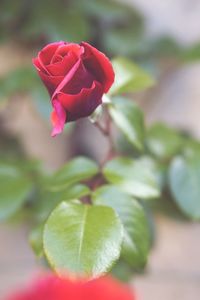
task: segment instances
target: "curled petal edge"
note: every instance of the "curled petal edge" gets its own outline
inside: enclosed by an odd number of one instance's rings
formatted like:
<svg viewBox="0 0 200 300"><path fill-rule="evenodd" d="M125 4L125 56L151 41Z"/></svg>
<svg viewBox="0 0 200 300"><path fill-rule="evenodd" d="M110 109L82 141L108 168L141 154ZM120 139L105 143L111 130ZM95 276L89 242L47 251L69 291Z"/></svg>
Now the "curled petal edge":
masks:
<svg viewBox="0 0 200 300"><path fill-rule="evenodd" d="M59 101L55 99L54 99L52 103L54 109L51 115L51 121L53 125L53 129L51 135L53 137L54 137L62 132L66 121L66 117L67 117L66 113L63 107Z"/></svg>

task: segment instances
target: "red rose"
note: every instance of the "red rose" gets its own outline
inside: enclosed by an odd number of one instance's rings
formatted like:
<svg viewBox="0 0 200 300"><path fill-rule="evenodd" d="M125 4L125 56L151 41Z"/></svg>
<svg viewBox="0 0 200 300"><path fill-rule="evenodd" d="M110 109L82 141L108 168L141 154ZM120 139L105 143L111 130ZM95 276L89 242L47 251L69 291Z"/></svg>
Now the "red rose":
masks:
<svg viewBox="0 0 200 300"><path fill-rule="evenodd" d="M127 286L109 277L106 277L84 283L83 281L71 281L67 279L63 279L56 277L51 276L38 280L33 286L26 290L9 298L9 300L135 300L133 294Z"/></svg>
<svg viewBox="0 0 200 300"><path fill-rule="evenodd" d="M51 97L52 105L54 109L52 113L51 118L54 127L53 129L52 136L59 134L63 129L65 123L76 120L80 118L89 116L102 102L102 98L103 94L108 92L114 80L114 72L111 64L108 58L104 54L85 42L79 44L71 43L67 43L62 41L47 45L39 52L37 57L33 59L33 63L37 70L39 75L47 88Z"/></svg>

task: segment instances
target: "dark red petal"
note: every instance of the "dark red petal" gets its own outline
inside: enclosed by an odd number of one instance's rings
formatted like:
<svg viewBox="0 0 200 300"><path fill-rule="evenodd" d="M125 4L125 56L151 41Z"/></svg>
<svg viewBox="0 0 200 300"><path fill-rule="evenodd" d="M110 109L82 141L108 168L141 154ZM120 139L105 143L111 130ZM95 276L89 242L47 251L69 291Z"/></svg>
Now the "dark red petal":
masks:
<svg viewBox="0 0 200 300"><path fill-rule="evenodd" d="M64 78L64 76L51 76L47 75L41 71L38 71L38 73L43 82L47 89L51 97L55 91L57 87Z"/></svg>
<svg viewBox="0 0 200 300"><path fill-rule="evenodd" d="M104 87L104 93L107 93L114 81L114 77L115 77L113 68L111 63L109 59L101 52L87 43L82 41L81 45L85 48L85 54L83 55L84 59L84 63L87 68L95 75L97 76L97 77L103 85Z"/></svg>
<svg viewBox="0 0 200 300"><path fill-rule="evenodd" d="M41 71L45 74L50 75L50 74L44 65L40 60L38 57L32 59L33 64L38 71Z"/></svg>
<svg viewBox="0 0 200 300"><path fill-rule="evenodd" d="M61 46L63 42L56 42L58 43L53 43L49 44L46 46L39 52L37 57L32 60L34 65L38 71L43 71L45 74L50 75L50 74L47 68L46 69L46 65L48 65L57 48L58 48L60 44Z"/></svg>
<svg viewBox="0 0 200 300"><path fill-rule="evenodd" d="M73 52L76 56L78 59L83 52L84 52L84 48L78 44L72 43L66 43L62 45L56 50L55 55L61 55L63 57L69 53L69 52Z"/></svg>
<svg viewBox="0 0 200 300"><path fill-rule="evenodd" d="M64 58L60 55L54 55L51 61L50 65L53 64L61 62L63 59Z"/></svg>
<svg viewBox="0 0 200 300"><path fill-rule="evenodd" d="M92 83L93 83L94 77L91 73L89 73L83 64L82 61L79 61L78 66L71 77L68 81L63 87L61 91L61 92L69 94L75 94L79 93L82 89L82 88L86 88L91 87Z"/></svg>
<svg viewBox="0 0 200 300"><path fill-rule="evenodd" d="M81 64L80 60L79 60L66 75L57 87L54 92L52 96L52 100L56 98L57 98L57 96L65 86L71 79L78 68L79 68L80 62ZM52 77L55 78L57 77Z"/></svg>
<svg viewBox="0 0 200 300"><path fill-rule="evenodd" d="M67 113L67 121L72 121L76 120L80 118L89 116L102 102L103 89L101 84L95 80L90 88L83 88L79 93L75 95L71 95L62 93L58 94L58 99L66 111Z"/></svg>
<svg viewBox="0 0 200 300"><path fill-rule="evenodd" d="M46 65L50 64L52 58L58 48L64 44L66 44L62 41L59 42L51 43L46 46L39 52L38 57L41 62L46 66Z"/></svg>
<svg viewBox="0 0 200 300"><path fill-rule="evenodd" d="M46 68L51 75L58 76L62 76L66 75L77 61L77 59L72 52L69 52L63 59L62 57L62 61L56 62L53 63L47 66L46 67ZM55 56L54 59L57 57L59 56Z"/></svg>
<svg viewBox="0 0 200 300"><path fill-rule="evenodd" d="M63 131L64 125L66 121L66 113L63 107L59 101L55 100L54 100L52 104L54 109L51 115L51 120L53 125L52 136L53 137L57 135Z"/></svg>
<svg viewBox="0 0 200 300"><path fill-rule="evenodd" d="M88 73L83 64L81 60L79 60L72 68L67 74L62 81L58 86L53 94L52 99L57 98L57 94L61 92L68 94L76 94L80 92L82 88L86 88L92 85L93 79L92 75Z"/></svg>

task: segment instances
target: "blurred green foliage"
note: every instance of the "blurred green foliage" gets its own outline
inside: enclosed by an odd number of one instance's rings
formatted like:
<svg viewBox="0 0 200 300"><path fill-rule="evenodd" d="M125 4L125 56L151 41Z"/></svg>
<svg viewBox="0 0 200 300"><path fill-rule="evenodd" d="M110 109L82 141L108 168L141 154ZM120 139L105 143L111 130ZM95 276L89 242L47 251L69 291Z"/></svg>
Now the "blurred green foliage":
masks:
<svg viewBox="0 0 200 300"><path fill-rule="evenodd" d="M200 208L199 203L200 191L199 187L200 177L200 144L190 136L161 124L154 124L149 130L145 129L142 110L129 98L129 94L153 86L154 80L146 70L150 62L156 65L160 59L172 58L182 62L200 59L199 44L185 50L170 37L162 37L156 40L150 40L145 37L145 28L142 16L135 10L125 5L109 0L72 0L44 1L23 0L19 1L1 0L0 5L0 41L14 40L26 47L39 48L46 43L57 40L76 42L87 40L111 56L118 55L113 61L116 76L116 80L109 94L111 101L105 105L108 113L123 136L123 144L120 150L120 157L111 159L103 168L88 158L79 157L66 164L58 171L49 175L36 163L26 159L19 145L1 133L2 140L4 145L0 152L1 157L0 168L0 220L12 219L21 210L28 212L29 220L35 226L30 236L30 242L37 256L46 256L55 271L62 267L96 276L110 268L121 252L120 259L113 269L113 274L128 279L135 270L142 270L145 266L154 234L149 225L152 221L151 216L151 208L160 209L174 216L174 212L193 220L200 220ZM49 103L49 98L32 67L21 67L0 79L0 99L7 99L17 93L29 93L33 95L34 103L45 118L49 116L51 107ZM100 176L101 184L94 190L94 184ZM128 58L145 65L145 70ZM92 202L93 206L82 206L83 202L88 204Z"/></svg>
<svg viewBox="0 0 200 300"><path fill-rule="evenodd" d="M26 45L34 45L40 48L43 44L57 40L63 40L73 42L78 42L86 40L92 43L101 50L112 56L119 55L134 57L155 57L162 56L183 57L189 59L196 59L200 57L200 53L198 44L189 49L183 49L174 39L169 36L164 36L154 40L147 38L145 34L145 26L143 16L131 6L126 5L113 0L59 0L55 1L51 0L45 0L41 1L37 0L20 0L16 1L8 0L2 0L0 3L0 41L11 40L15 40Z"/></svg>
<svg viewBox="0 0 200 300"><path fill-rule="evenodd" d="M142 32L143 24L142 18L138 13L126 6L109 0L95 0L91 1L85 0L63 0L53 1L47 0L39 1L21 0L14 2L10 0L2 0L0 6L0 24L2 29L0 32L0 39L6 39L11 38L18 39L25 42L35 42L39 43L42 41L46 43L57 40L63 40L77 42L83 40L94 41L100 48L104 46L112 53L112 48L121 41L122 50L121 54L126 54L123 49L125 40L120 39L126 38L126 43L132 44L130 37L138 36ZM129 49L129 45L125 48Z"/></svg>

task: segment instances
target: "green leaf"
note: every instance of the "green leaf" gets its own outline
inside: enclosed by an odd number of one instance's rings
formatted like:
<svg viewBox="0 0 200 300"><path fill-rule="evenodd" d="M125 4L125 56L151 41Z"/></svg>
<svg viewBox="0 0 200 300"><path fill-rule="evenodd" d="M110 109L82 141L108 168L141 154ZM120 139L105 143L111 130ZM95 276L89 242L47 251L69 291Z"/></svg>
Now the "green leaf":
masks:
<svg viewBox="0 0 200 300"><path fill-rule="evenodd" d="M44 226L43 224L34 228L31 232L29 236L29 242L33 250L37 257L39 257L43 256L43 234Z"/></svg>
<svg viewBox="0 0 200 300"><path fill-rule="evenodd" d="M32 184L30 179L26 177L26 175L22 173L19 169L14 166L8 164L7 166L5 163L0 163L0 220L3 220L10 217L11 216L19 210L27 199L30 194L32 190Z"/></svg>
<svg viewBox="0 0 200 300"><path fill-rule="evenodd" d="M36 202L35 210L36 216L39 221L45 221L51 212L60 202L64 201L68 201L74 199L78 199L84 196L89 195L91 191L90 190L86 185L81 184L77 184L68 187L62 191L58 191L54 192L46 190L41 191L40 200Z"/></svg>
<svg viewBox="0 0 200 300"><path fill-rule="evenodd" d="M122 250L121 254L123 259L128 262L131 266L135 268L139 268L144 267L150 247L150 234L148 226L148 222L143 208L139 202L135 199L121 191L117 187L110 185L106 185L96 190L93 195L94 204L109 206L115 210L119 216L124 227L124 238L122 246Z"/></svg>
<svg viewBox="0 0 200 300"><path fill-rule="evenodd" d="M115 73L115 79L114 83L109 92L110 95L114 95L124 93L129 93L143 90L146 88L151 87L154 83L154 81L149 74L135 64L131 61L125 58L121 57L116 57L112 62Z"/></svg>
<svg viewBox="0 0 200 300"><path fill-rule="evenodd" d="M134 160L130 158L120 157L112 160L107 163L103 169L103 173L106 179L111 183L120 187L124 191L132 195L143 199L154 198L158 197L160 194L156 176L151 169L147 168L146 163L141 160Z"/></svg>
<svg viewBox="0 0 200 300"><path fill-rule="evenodd" d="M146 143L149 150L152 154L160 159L168 159L174 156L181 148L183 143L183 139L179 133L173 129L170 128L163 124L159 123L152 125L147 134L147 138Z"/></svg>
<svg viewBox="0 0 200 300"><path fill-rule="evenodd" d="M169 183L172 194L176 203L181 210L184 214L192 219L196 220L200 220L200 154L189 155L186 157L181 157L181 156L174 158L171 164L169 172Z"/></svg>
<svg viewBox="0 0 200 300"><path fill-rule="evenodd" d="M62 202L51 214L45 225L43 242L46 256L50 264L57 273L68 272L78 275L85 275L91 277L96 277L107 271L111 266L115 260L117 260L120 254L120 250L123 236L123 228L119 219L115 213L111 208L102 206L93 206L71 203Z"/></svg>
<svg viewBox="0 0 200 300"><path fill-rule="evenodd" d="M133 144L137 149L141 150L143 149L144 135L144 125L143 114L141 110L139 108L133 101L129 101L122 97L117 97L113 100L112 104L108 105L111 116L115 123L121 130L125 135L131 144Z"/></svg>
<svg viewBox="0 0 200 300"><path fill-rule="evenodd" d="M92 177L98 173L98 167L95 162L87 158L83 157L79 157L72 160L66 164L52 176L47 180L46 184L46 188L49 190L54 191L58 191L64 189L69 186L77 182L88 179Z"/></svg>

